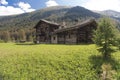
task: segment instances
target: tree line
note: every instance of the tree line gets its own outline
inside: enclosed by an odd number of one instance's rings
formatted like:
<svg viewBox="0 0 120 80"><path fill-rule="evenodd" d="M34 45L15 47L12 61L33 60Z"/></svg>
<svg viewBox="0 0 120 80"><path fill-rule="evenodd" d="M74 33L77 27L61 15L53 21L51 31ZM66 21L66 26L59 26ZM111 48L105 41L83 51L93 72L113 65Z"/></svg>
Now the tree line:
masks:
<svg viewBox="0 0 120 80"><path fill-rule="evenodd" d="M34 38L35 32L35 30L33 29L15 29L11 30L1 30L0 33L0 42L27 42L25 41L29 42L32 42Z"/></svg>

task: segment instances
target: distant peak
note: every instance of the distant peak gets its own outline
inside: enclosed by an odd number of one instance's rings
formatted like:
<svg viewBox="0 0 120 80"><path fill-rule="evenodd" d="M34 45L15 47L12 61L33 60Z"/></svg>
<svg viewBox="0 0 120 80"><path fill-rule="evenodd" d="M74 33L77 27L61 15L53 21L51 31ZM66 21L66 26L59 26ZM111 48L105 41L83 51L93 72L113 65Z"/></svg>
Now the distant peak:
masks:
<svg viewBox="0 0 120 80"><path fill-rule="evenodd" d="M104 10L104 12L118 12L118 11L112 10L108 9L110 10ZM119 13L120 13L120 12L119 12Z"/></svg>

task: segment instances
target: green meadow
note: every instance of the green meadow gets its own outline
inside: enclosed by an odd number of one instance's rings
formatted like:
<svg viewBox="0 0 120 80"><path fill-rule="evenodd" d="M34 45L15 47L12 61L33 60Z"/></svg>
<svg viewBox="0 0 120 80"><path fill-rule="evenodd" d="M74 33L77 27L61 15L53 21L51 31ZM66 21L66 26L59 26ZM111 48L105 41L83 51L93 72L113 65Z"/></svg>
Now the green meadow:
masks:
<svg viewBox="0 0 120 80"><path fill-rule="evenodd" d="M61 45L43 44L39 44L35 45L31 43L25 44L6 43L0 43L0 80L99 80L100 78L101 69L101 65L104 63L108 63L112 65L112 69L116 71L116 75L115 76L116 80L120 80L120 52L118 51L113 53L111 58L107 60L102 59L101 53L100 53L96 50L96 46L94 44L86 45Z"/></svg>

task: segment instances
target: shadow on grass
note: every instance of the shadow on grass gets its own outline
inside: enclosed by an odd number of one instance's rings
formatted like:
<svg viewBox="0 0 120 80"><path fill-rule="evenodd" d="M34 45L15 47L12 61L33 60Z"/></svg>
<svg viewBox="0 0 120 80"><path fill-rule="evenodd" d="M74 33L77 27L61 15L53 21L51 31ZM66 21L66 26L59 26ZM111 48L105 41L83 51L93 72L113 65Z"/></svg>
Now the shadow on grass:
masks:
<svg viewBox="0 0 120 80"><path fill-rule="evenodd" d="M14 45L62 45L66 46L64 45L69 46L73 46L86 45L92 45L90 44L81 44L83 43L79 44L54 44L50 43L52 44L47 43L45 44L46 43L41 44L29 43L17 43Z"/></svg>
<svg viewBox="0 0 120 80"><path fill-rule="evenodd" d="M117 61L113 58L111 57L106 59L99 55L92 55L94 56L90 56L89 59L90 63L94 66L92 68L96 70L99 75L101 72L101 68L102 64L106 63L104 64L110 64L111 65L113 70L117 70L117 65L119 64L118 61Z"/></svg>
<svg viewBox="0 0 120 80"><path fill-rule="evenodd" d="M30 43L17 43L14 45L36 45L38 44Z"/></svg>
<svg viewBox="0 0 120 80"><path fill-rule="evenodd" d="M3 77L0 73L0 80L3 80Z"/></svg>

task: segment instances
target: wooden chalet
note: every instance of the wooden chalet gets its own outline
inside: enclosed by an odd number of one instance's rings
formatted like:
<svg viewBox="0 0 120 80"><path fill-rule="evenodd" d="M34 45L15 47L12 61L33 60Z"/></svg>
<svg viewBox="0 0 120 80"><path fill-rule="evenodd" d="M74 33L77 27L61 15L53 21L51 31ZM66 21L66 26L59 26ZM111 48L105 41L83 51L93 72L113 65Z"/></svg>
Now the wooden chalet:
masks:
<svg viewBox="0 0 120 80"><path fill-rule="evenodd" d="M60 25L56 23L51 22L43 19L41 19L34 28L36 29L36 43L51 43L51 33L55 31L55 30L59 28Z"/></svg>
<svg viewBox="0 0 120 80"><path fill-rule="evenodd" d="M97 24L95 20L94 19L90 19L88 20L87 20L83 22L77 24L71 27L65 27L60 25L56 23L54 23L44 20L40 20L38 24L35 26L36 32L36 42L39 43L48 43L63 44L73 44L88 43L92 43L92 34L93 30L97 28Z"/></svg>

